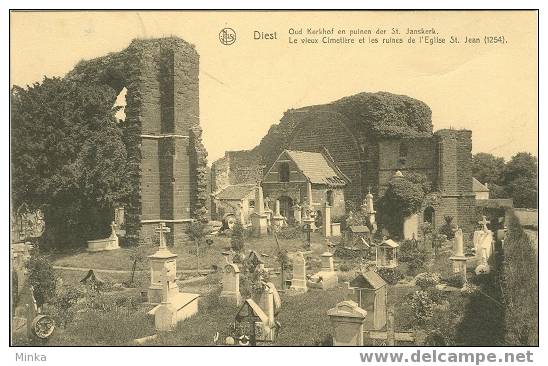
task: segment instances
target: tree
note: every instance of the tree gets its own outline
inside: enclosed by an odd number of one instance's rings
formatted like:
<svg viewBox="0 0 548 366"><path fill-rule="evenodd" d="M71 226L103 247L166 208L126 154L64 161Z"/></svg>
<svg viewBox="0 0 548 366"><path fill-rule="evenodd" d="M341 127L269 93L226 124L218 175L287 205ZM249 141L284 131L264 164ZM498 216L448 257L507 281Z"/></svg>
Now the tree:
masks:
<svg viewBox="0 0 548 366"><path fill-rule="evenodd" d="M57 277L52 265L45 256L37 255L33 255L27 264L29 285L33 286L33 293L38 307L40 307L54 297L56 291Z"/></svg>
<svg viewBox="0 0 548 366"><path fill-rule="evenodd" d="M197 265L196 269L198 275L199 274L200 260L200 247L203 243L205 237L209 232L209 226L201 221L195 221L191 223L188 232L190 239L195 243L196 249L196 253Z"/></svg>
<svg viewBox="0 0 548 366"><path fill-rule="evenodd" d="M513 156L504 169L504 179L508 195L514 199L514 206L518 207L537 208L538 184L537 176L538 164L537 158L529 153L522 152Z"/></svg>
<svg viewBox="0 0 548 366"><path fill-rule="evenodd" d="M403 177L397 178L391 180L385 193L379 202L382 223L393 235L400 235L404 218L418 212L420 208L425 195L424 187L423 183L415 183Z"/></svg>
<svg viewBox="0 0 548 366"><path fill-rule="evenodd" d="M126 147L122 138L122 128L115 120L113 106L116 96L112 87L79 84L58 78L45 78L42 82L23 88L15 86L11 91L12 193L14 207L20 207L24 202L30 211L40 209L44 213L45 229L43 240L47 245L64 246L83 244L87 240L108 234L113 207L126 201L129 190Z"/></svg>
<svg viewBox="0 0 548 366"><path fill-rule="evenodd" d="M240 252L244 249L245 241L245 228L239 221L234 224L232 231L231 240L231 247L234 251L239 253Z"/></svg>
<svg viewBox="0 0 548 366"><path fill-rule="evenodd" d="M491 191L492 184L499 185L499 186L503 184L503 177L505 165L504 159L500 157L495 157L494 155L487 153L478 153L473 156L472 174L476 179L482 183L488 183Z"/></svg>

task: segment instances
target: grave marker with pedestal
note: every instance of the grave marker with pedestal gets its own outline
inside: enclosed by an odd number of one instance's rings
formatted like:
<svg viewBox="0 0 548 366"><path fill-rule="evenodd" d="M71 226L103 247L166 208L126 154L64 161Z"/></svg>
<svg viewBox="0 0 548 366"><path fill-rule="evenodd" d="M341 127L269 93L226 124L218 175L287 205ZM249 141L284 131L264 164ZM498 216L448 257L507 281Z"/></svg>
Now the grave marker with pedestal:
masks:
<svg viewBox="0 0 548 366"><path fill-rule="evenodd" d="M265 212L263 192L261 186L257 186L255 192L255 210L251 216L253 235L257 237L263 236L268 234L268 225L267 220L268 218Z"/></svg>
<svg viewBox="0 0 548 366"><path fill-rule="evenodd" d="M304 256L302 252L298 252L293 258L293 277L291 281L291 285L290 290L294 290L300 292L307 292L308 288L307 289L306 268L306 262Z"/></svg>
<svg viewBox="0 0 548 366"><path fill-rule="evenodd" d="M241 305L242 300L239 288L240 271L237 265L228 261L228 257L226 257L226 262L223 267L223 280L222 278L223 288L220 297L232 304L234 304L237 306Z"/></svg>
<svg viewBox="0 0 548 366"><path fill-rule="evenodd" d="M333 346L363 346L363 341L364 323L368 312L360 308L356 302L349 300L339 303L327 313L330 319L333 329Z"/></svg>
<svg viewBox="0 0 548 366"><path fill-rule="evenodd" d="M323 218L322 233L324 237L328 237L332 236L331 229L331 207L326 201L325 203L322 207L322 214Z"/></svg>
<svg viewBox="0 0 548 366"><path fill-rule="evenodd" d="M176 282L176 261L177 255L170 252L165 243L164 233L169 232L170 229L162 222L155 231L160 234L160 246L158 251L149 257L151 261L151 284L148 291L148 301L151 303L160 303L147 313L154 316L157 330L164 331L168 331L174 328L177 323L197 313L198 309L198 294L186 293L180 292Z"/></svg>
<svg viewBox="0 0 548 366"><path fill-rule="evenodd" d="M463 283L466 283L466 266L467 258L464 254L464 250L463 235L462 229L458 228L455 231L454 238L453 255L449 259L452 261L453 273L460 273L463 279Z"/></svg>

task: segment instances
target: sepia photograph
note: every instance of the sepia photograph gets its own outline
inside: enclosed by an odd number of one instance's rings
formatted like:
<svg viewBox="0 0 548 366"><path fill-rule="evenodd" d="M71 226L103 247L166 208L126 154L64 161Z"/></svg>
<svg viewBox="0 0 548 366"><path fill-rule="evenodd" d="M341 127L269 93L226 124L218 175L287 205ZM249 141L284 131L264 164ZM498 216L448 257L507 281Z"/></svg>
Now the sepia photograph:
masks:
<svg viewBox="0 0 548 366"><path fill-rule="evenodd" d="M9 256L9 345L16 348L16 362L45 361L47 348L26 352L26 347L93 346L148 346L263 347L298 346L413 347L423 353L435 347L539 347L538 161L539 137L539 12L535 10L355 10L351 11L151 10L9 10ZM355 362L383 363L390 349L362 348ZM531 357L527 350L498 354L496 361L509 364ZM437 360L465 364L455 348L455 359Z"/></svg>

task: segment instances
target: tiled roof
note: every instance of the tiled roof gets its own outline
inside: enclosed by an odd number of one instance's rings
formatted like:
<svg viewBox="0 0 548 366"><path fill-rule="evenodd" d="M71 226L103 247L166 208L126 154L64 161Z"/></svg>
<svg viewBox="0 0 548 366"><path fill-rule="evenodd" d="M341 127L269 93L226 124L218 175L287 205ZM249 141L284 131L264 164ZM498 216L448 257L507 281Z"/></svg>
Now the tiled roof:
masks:
<svg viewBox="0 0 548 366"><path fill-rule="evenodd" d="M476 179L477 178L472 177L472 188L473 192L489 192L489 191L488 187L487 187Z"/></svg>
<svg viewBox="0 0 548 366"><path fill-rule="evenodd" d="M368 227L364 225L353 225L349 227L350 231L354 233L369 233L370 231Z"/></svg>
<svg viewBox="0 0 548 366"><path fill-rule="evenodd" d="M386 285L386 282L376 272L372 271L366 271L368 272L357 274L359 275L349 282L349 287L356 288L361 288L378 289Z"/></svg>
<svg viewBox="0 0 548 366"><path fill-rule="evenodd" d="M476 199L476 206L478 207L491 208L502 208L506 209L509 208L513 208L513 200L512 198L506 199L501 198L497 199Z"/></svg>
<svg viewBox="0 0 548 366"><path fill-rule="evenodd" d="M380 246L395 248L400 247L398 246L400 245L391 239L387 239L381 242Z"/></svg>
<svg viewBox="0 0 548 366"><path fill-rule="evenodd" d="M305 176L309 179L311 183L320 184L325 184L331 186L346 186L347 181L341 172L337 172L328 162L326 158L323 154L319 153L299 151L285 150Z"/></svg>
<svg viewBox="0 0 548 366"><path fill-rule="evenodd" d="M214 196L221 200L240 200L246 197L250 194L254 192L255 185L249 184L244 184L240 185L230 185L226 187Z"/></svg>

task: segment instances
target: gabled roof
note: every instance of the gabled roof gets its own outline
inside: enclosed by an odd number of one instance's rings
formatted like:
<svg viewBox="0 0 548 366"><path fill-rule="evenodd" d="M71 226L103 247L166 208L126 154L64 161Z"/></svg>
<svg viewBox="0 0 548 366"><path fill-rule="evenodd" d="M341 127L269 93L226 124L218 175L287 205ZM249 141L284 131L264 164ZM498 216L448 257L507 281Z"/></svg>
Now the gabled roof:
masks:
<svg viewBox="0 0 548 366"><path fill-rule="evenodd" d="M251 184L240 184L238 185L230 185L224 188L219 192L215 196L216 199L223 200L239 200L243 199L249 195L254 193L255 185Z"/></svg>
<svg viewBox="0 0 548 366"><path fill-rule="evenodd" d="M268 324L268 318L267 314L263 311L255 301L251 299L247 299L241 307L236 315L236 320L240 321L244 319L251 318L259 318L263 324Z"/></svg>
<svg viewBox="0 0 548 366"><path fill-rule="evenodd" d="M364 225L353 225L349 227L349 230L353 233L370 233L370 229L366 226Z"/></svg>
<svg viewBox="0 0 548 366"><path fill-rule="evenodd" d="M320 184L325 184L331 186L344 186L349 183L349 179L337 168L333 162L329 162L327 158L321 153L288 150L283 151L294 161L298 168L306 177L311 183Z"/></svg>
<svg viewBox="0 0 548 366"><path fill-rule="evenodd" d="M359 273L354 279L350 281L349 286L353 288L368 289L372 289L376 290L386 285L386 282L376 272L372 271L368 271L364 273Z"/></svg>
<svg viewBox="0 0 548 366"><path fill-rule="evenodd" d="M477 178L472 177L472 188L473 192L489 192L489 191L488 187L487 187L476 179Z"/></svg>
<svg viewBox="0 0 548 366"><path fill-rule="evenodd" d="M379 246L394 248L400 247L398 246L400 245L391 239L387 239L383 241L382 242Z"/></svg>

